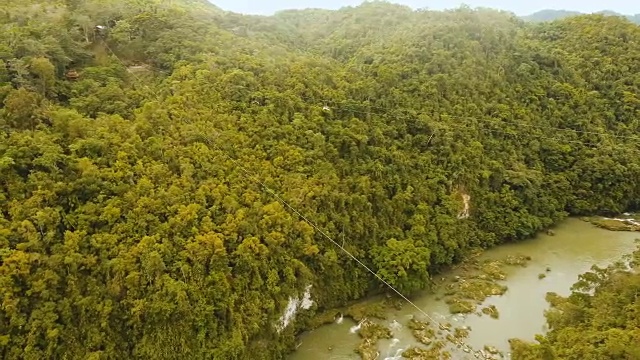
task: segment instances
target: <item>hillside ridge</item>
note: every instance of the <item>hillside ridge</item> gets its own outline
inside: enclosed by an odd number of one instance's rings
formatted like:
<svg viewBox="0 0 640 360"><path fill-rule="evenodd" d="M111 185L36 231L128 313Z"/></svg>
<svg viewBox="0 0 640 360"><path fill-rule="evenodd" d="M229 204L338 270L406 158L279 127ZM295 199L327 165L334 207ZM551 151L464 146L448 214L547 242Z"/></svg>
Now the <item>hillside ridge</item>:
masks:
<svg viewBox="0 0 640 360"><path fill-rule="evenodd" d="M546 10L541 10L529 15L523 16L522 18L528 21L534 21L538 22L543 21L552 21L574 16L587 15L587 13L577 11L567 10L562 10L544 9ZM600 14L609 16L613 16L624 17L633 23L640 24L640 14L623 14L608 10L603 10L592 14Z"/></svg>

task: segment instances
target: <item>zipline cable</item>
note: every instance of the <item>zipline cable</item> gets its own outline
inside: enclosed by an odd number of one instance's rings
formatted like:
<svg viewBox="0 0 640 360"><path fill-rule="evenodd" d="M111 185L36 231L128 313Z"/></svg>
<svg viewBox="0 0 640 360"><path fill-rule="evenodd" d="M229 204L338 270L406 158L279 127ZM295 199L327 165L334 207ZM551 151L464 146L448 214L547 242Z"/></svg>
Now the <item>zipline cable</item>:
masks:
<svg viewBox="0 0 640 360"><path fill-rule="evenodd" d="M409 108L397 107L386 107L370 104L354 103L347 101L343 101L339 102L334 100L316 98L304 95L290 94L306 101L312 101L318 104L333 104L335 107L340 106L342 110L368 115L374 114L381 116L386 116L393 112L403 112L413 114L424 114L424 111ZM543 126L515 121L503 121L502 124L509 125L523 126L533 128L567 132L579 134L596 135L621 139L626 139L640 142L640 136L626 135L620 135L602 132L563 128L548 126ZM431 115L443 116L455 120L480 120L476 117L442 114L433 114ZM125 67L128 67L108 45L105 40L101 38L102 42L112 55ZM344 105L357 106L373 109L383 110L382 112L357 110L352 108L345 108ZM160 72L171 76L170 72L153 67L154 71ZM248 87L243 85L233 85L232 88L241 88L254 91ZM563 141L577 143L585 143L578 140L557 139ZM138 82L142 83L141 79L132 71L127 71L138 80ZM479 118L485 122L489 119ZM146 89L151 90L148 86L144 85ZM158 93L153 94L159 97ZM409 117L412 115L405 115Z"/></svg>
<svg viewBox="0 0 640 360"><path fill-rule="evenodd" d="M465 352L472 352L476 358L492 359L492 356L474 348L467 343L461 340L456 338L455 334L449 327L444 325L432 317L374 271L349 251L342 245L336 241L317 225L294 207L270 187L250 172L235 159L211 140L205 135L205 141L206 145L217 150L243 172L248 179L260 185L265 191L273 196L282 204L292 212L312 227L321 235L328 240L363 268L424 316L443 330L447 331L457 341L449 340L460 348L464 348ZM620 138L632 138L627 136L619 136L603 133L591 132L569 129L564 129L548 127L548 129L559 130L566 130L578 133L595 134ZM126 67L125 63L109 48L107 44L103 41L105 45L121 64ZM218 130L210 129L214 132L216 140L221 134ZM369 115L373 112L355 111L351 109L347 109L347 111L358 112ZM512 135L498 130L490 129L483 129L489 131ZM130 72L137 80L141 82L140 78L136 76L133 72ZM464 117L448 116L453 119ZM330 101L324 101L324 103L335 103ZM429 142L433 136L433 133L429 139ZM158 94L153 94L156 95L160 101Z"/></svg>
<svg viewBox="0 0 640 360"><path fill-rule="evenodd" d="M596 135L621 139L625 139L640 142L640 136L632 135L620 135L603 132L591 131L556 127L544 125L538 125L526 123L519 121L507 121L500 119L495 119L475 117L444 114L428 114L426 111L399 107L385 107L359 103L354 103L347 101L343 101L339 102L334 100L319 98L304 95L290 94L306 101L314 102L316 105L321 106L327 104L332 104L341 110L366 115L376 115L389 118L390 114L403 112L407 115L400 115L403 117L410 118L420 114L431 116L436 116L446 118L453 120L473 120L479 122L488 122L493 119L495 125L509 125L522 126L553 131L561 131L579 134ZM360 107L384 110L380 112L372 111L363 111L352 107ZM253 90L243 85L233 85L232 88L240 88Z"/></svg>
<svg viewBox="0 0 640 360"><path fill-rule="evenodd" d="M277 200L312 227L320 234L370 273L381 282L433 323L438 325L441 330L445 330L455 338L455 333L448 327L436 320L427 313L385 280L349 251L336 241L312 221L294 207L276 192L246 169L239 161L231 157L229 154L207 138L205 138L206 145L218 150L222 155L228 159L239 169L245 174L248 179L260 185L269 193L274 196ZM492 359L489 355L481 351L475 351L470 345L460 340L454 345L463 346L478 355L482 355L486 359ZM220 134L216 129L213 129L213 131L218 138Z"/></svg>
<svg viewBox="0 0 640 360"><path fill-rule="evenodd" d="M456 338L455 333L448 327L436 320L393 286L386 281L368 266L331 237L317 225L309 219L272 189L250 172L235 159L222 149L205 135L204 139L207 146L211 147L219 151L222 155L228 159L239 169L244 173L247 178L261 186L287 208L312 227L320 234L375 277L424 316L443 330L447 331L456 341L448 340L459 347L461 347L473 353L476 358L482 357L488 360L492 358L481 350L476 350L465 342ZM121 64L126 67L125 63L109 48L107 44L103 41L108 50L112 53ZM214 133L216 139L220 137L221 133L215 129L211 129ZM140 83L141 79L132 72L130 72ZM158 98L160 101L158 94L155 94Z"/></svg>

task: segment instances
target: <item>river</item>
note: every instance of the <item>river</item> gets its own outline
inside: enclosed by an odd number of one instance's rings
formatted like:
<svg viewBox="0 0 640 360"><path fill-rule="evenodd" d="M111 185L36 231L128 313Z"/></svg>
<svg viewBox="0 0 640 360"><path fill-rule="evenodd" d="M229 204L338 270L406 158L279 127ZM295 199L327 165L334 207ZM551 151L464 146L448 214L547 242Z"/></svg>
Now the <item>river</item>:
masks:
<svg viewBox="0 0 640 360"><path fill-rule="evenodd" d="M441 300L437 300L438 293L425 293L410 299L438 322L450 322L454 327L469 326L471 331L466 343L476 349L481 349L487 344L509 354L508 338L517 338L533 341L535 334L545 332L544 310L549 308L544 296L548 292L555 292L561 295L568 295L572 284L576 282L579 275L589 270L593 264L605 266L618 260L635 249L634 239L640 238L640 232L615 232L601 229L579 219L571 218L560 223L554 228L555 236L541 234L532 239L500 246L486 251L480 259L498 259L517 254L532 256L527 267L507 267L508 278L503 282L509 289L504 295L489 297L484 305L496 305L500 314L499 319L472 314L467 316L449 314L447 305ZM360 341L358 334L349 330L356 324L351 320L346 318L339 323L327 325L301 335L298 348L287 360L334 360L361 359L354 351ZM390 327L393 333L394 340L384 340L379 343L380 359L401 359L400 352L414 345L419 345L406 325L410 317L422 318L415 308L405 304L400 310L388 309L387 320L379 322ZM455 277L458 271L454 270L438 276L448 278ZM468 358L468 354L454 354L453 359ZM545 279L539 279L538 275L545 272L550 268Z"/></svg>

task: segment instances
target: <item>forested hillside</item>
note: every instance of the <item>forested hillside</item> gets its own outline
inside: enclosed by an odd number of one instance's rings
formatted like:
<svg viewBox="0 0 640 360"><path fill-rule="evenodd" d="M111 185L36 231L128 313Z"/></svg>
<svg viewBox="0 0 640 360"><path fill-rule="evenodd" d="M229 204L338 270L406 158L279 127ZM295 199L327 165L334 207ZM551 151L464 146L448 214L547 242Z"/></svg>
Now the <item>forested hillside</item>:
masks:
<svg viewBox="0 0 640 360"><path fill-rule="evenodd" d="M530 21L538 22L543 21L552 21L574 16L584 15L581 13L576 11L558 10L554 10L548 9L546 10L542 10L529 15L523 17L525 20ZM620 17L624 17L633 23L640 24L640 14L630 15L623 15L612 11L604 10L597 13L603 15Z"/></svg>
<svg viewBox="0 0 640 360"><path fill-rule="evenodd" d="M640 43L640 27L623 19L598 15L580 16L547 24L529 24L508 13L464 8L445 12L419 11L378 1L338 11L313 10L281 12L271 18L224 13L204 0L5 0L0 3L0 222L0 356L5 359L280 359L293 348L296 337L316 311L334 307L383 289L379 282L265 189L265 185L402 292L409 293L428 286L430 275L464 258L471 250L526 238L570 214L613 214L640 207ZM300 299L308 288L313 305L289 322L281 318L291 299Z"/></svg>

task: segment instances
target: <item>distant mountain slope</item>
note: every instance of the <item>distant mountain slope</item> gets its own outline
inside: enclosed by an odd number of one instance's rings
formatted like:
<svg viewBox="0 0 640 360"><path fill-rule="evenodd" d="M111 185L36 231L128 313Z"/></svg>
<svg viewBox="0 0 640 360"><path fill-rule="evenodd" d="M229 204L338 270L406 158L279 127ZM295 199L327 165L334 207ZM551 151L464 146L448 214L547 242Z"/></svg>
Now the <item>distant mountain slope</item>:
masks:
<svg viewBox="0 0 640 360"><path fill-rule="evenodd" d="M551 21L573 16L581 15L585 13L575 11L563 10L559 10L545 9L523 17L524 20L538 22ZM625 15L608 10L604 10L597 13L612 16L623 16L632 22L640 25L640 14L630 15Z"/></svg>
<svg viewBox="0 0 640 360"><path fill-rule="evenodd" d="M542 10L534 13L530 15L522 17L526 20L533 21L551 21L572 16L576 16L582 13L575 11L561 10L557 10L545 9L547 10Z"/></svg>

